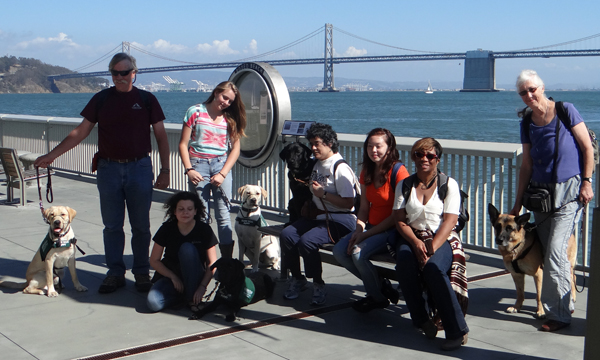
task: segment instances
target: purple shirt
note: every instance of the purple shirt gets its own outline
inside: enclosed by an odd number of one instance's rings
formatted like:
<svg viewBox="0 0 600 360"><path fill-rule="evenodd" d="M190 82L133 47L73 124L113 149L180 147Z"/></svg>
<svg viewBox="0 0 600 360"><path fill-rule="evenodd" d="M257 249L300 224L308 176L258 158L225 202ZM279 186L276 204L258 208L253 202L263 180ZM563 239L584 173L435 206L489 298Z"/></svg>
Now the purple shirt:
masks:
<svg viewBox="0 0 600 360"><path fill-rule="evenodd" d="M560 124L559 137L559 151L556 164L557 168L557 183L565 182L572 177L581 173L583 159L578 149L578 144L571 131L567 129L557 116L548 124L544 126L537 126L531 121L528 134L523 131L523 122L521 122L521 144L531 143L532 173L531 180L542 183L552 183L553 164L555 151L556 125L557 120ZM583 122L582 117L571 103L563 102L564 106L569 116L571 127Z"/></svg>

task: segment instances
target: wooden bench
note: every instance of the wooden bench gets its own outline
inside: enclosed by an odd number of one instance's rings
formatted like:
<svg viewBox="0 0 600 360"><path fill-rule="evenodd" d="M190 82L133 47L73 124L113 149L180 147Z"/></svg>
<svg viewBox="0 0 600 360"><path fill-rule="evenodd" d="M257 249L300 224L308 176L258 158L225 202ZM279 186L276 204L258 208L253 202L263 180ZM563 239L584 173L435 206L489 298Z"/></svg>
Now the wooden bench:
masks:
<svg viewBox="0 0 600 360"><path fill-rule="evenodd" d="M373 264L382 278L386 278L392 280L396 280L395 260L390 253L386 253L384 254L379 254L373 255L370 259ZM321 260L326 263L338 266L341 266L334 257L332 251L335 244L325 244L320 250ZM275 226L259 227L258 230L264 234L279 237L285 225L273 225ZM287 274L282 273L282 278L285 278Z"/></svg>
<svg viewBox="0 0 600 360"><path fill-rule="evenodd" d="M0 148L0 159L5 173L7 186L7 199L5 203L10 204L14 204L18 203L14 199L14 194L13 189L18 186L21 190L20 203L23 207L26 203L26 181L36 180L37 176L35 169L25 170L22 167L16 150L11 148ZM40 178L47 177L49 174L47 169L39 168L39 174Z"/></svg>

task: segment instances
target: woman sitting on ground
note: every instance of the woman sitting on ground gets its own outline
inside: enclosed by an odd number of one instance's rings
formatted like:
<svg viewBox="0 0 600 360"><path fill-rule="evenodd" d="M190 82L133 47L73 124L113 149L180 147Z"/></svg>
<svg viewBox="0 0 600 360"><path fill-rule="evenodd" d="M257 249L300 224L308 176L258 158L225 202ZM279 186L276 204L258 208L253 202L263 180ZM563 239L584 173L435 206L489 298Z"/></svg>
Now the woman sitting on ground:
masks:
<svg viewBox="0 0 600 360"><path fill-rule="evenodd" d="M322 278L322 266L319 249L322 245L337 241L355 229L356 221L355 215L351 213L353 206L355 194L354 186L355 182L355 175L349 165L344 162L338 164L337 169L333 170L336 164L342 157L338 152L338 144L337 135L330 125L315 123L308 130L306 136L310 143L314 156L318 160L314 165L311 177L312 183L308 184L313 196L311 204L319 214L314 217L302 218L283 229L280 236L283 266L290 270L292 277L284 294L285 299L296 299L301 291L306 288L307 281L301 272L299 256L303 257L306 277L313 278L313 294L311 305L323 305L326 300L325 284Z"/></svg>
<svg viewBox="0 0 600 360"><path fill-rule="evenodd" d="M361 204L356 223L356 230L352 233L347 235L336 244L333 250L333 254L337 261L349 271L362 280L367 293L366 297L353 303L353 308L359 312L367 312L376 308L386 308L390 302L397 303L400 296L387 279L380 279L376 269L369 260L372 255L388 252L387 246L388 242L394 243L397 233L392 208L395 197L394 193L397 183L409 175L407 169L400 161L395 138L388 129L377 128L370 131L364 143L362 169L360 178L361 190ZM393 176L396 183L391 183ZM395 170L395 176L391 174Z"/></svg>
<svg viewBox="0 0 600 360"><path fill-rule="evenodd" d="M461 242L457 233L453 231L457 223L461 201L460 192L457 182L453 178L447 177L447 190L444 200L440 199L438 191L438 167L442 153L442 146L434 138L423 138L415 143L411 150L411 158L416 164L416 173L398 184L395 194L394 213L397 229L400 234L396 248L397 260L396 269L399 283L414 325L421 329L430 340L436 337L438 328L429 315L423 293L426 288L441 320L447 339L442 346L442 350L454 350L467 343L469 330L464 317L467 302L466 273ZM402 190L403 183L410 180L413 184L406 199ZM459 280L452 284L448 274L452 271L450 276ZM453 263L453 258L462 258L462 262Z"/></svg>
<svg viewBox="0 0 600 360"><path fill-rule="evenodd" d="M197 310L196 305L200 303L214 272L208 269L217 260L216 249L218 242L211 227L201 220L205 217L206 209L196 193L188 192L179 192L172 196L164 206L166 210L166 220L154 236L154 243L150 257L150 264L156 271L153 280L153 285L147 296L147 304L150 309L156 312L173 305L186 301L193 311Z"/></svg>

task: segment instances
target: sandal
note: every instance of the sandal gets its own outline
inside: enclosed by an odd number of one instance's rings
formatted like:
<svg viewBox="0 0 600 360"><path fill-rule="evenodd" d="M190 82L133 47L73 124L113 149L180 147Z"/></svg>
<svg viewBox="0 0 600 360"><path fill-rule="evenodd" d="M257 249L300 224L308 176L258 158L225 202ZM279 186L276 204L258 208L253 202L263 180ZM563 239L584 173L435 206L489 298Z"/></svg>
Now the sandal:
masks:
<svg viewBox="0 0 600 360"><path fill-rule="evenodd" d="M549 332L553 332L564 328L570 325L570 323L566 323L555 320L549 320L543 324L539 329L539 331Z"/></svg>

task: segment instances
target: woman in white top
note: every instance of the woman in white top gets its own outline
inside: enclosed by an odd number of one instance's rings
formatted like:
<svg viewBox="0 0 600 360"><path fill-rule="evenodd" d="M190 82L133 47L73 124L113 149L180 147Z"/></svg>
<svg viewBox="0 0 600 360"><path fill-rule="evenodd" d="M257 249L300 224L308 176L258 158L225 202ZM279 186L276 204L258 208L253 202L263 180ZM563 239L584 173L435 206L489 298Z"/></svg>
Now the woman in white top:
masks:
<svg viewBox="0 0 600 360"><path fill-rule="evenodd" d="M453 252L463 252L458 235L453 230L457 223L461 200L459 187L455 180L448 177L445 199L440 199L438 181L440 157L442 153L442 146L434 138L423 138L415 143L411 150L411 158L416 164L416 173L398 184L396 190L396 199L393 207L397 230L401 234L396 247L398 280L414 325L421 329L430 340L436 337L438 328L429 315L423 293L425 286L441 320L446 334L446 340L442 346L444 350L454 350L467 342L469 329L464 318L460 303L449 277L453 262ZM405 199L402 185L410 179L413 185ZM463 281L463 291L466 296L466 281ZM461 297L464 305L467 299ZM462 275L466 275L466 271L462 271Z"/></svg>

